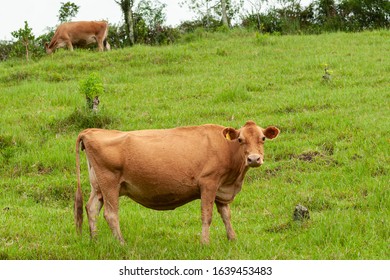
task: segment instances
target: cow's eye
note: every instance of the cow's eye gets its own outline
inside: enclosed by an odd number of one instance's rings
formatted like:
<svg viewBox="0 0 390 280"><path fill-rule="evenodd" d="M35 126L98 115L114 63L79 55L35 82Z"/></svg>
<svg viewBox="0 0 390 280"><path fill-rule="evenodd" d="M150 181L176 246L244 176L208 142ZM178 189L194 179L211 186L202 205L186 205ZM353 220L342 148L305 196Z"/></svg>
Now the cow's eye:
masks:
<svg viewBox="0 0 390 280"><path fill-rule="evenodd" d="M262 141L265 141L266 139L266 137L262 137Z"/></svg>
<svg viewBox="0 0 390 280"><path fill-rule="evenodd" d="M242 141L242 138L238 138L238 142L241 143L242 143L243 139Z"/></svg>

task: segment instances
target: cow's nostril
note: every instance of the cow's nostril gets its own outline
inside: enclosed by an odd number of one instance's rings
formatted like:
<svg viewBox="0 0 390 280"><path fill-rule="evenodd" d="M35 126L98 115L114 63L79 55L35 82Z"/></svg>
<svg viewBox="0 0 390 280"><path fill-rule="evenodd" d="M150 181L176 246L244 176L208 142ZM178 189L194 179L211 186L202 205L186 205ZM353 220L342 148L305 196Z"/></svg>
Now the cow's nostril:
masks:
<svg viewBox="0 0 390 280"><path fill-rule="evenodd" d="M262 161L260 155L256 155L257 154L253 155L249 155L247 159L247 164L250 166L258 166L262 164Z"/></svg>

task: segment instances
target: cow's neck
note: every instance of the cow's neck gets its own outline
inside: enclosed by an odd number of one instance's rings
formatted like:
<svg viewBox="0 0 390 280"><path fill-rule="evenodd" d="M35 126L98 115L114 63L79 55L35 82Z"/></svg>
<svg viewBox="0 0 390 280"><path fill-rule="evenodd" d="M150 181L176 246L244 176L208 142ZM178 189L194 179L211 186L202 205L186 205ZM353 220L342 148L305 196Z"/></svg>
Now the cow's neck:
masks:
<svg viewBox="0 0 390 280"><path fill-rule="evenodd" d="M234 181L238 184L242 184L242 183L244 179L245 175L249 168L246 164L246 160L244 155L239 151L240 149L239 145L235 145L232 154L231 162L232 170L229 175L229 180Z"/></svg>

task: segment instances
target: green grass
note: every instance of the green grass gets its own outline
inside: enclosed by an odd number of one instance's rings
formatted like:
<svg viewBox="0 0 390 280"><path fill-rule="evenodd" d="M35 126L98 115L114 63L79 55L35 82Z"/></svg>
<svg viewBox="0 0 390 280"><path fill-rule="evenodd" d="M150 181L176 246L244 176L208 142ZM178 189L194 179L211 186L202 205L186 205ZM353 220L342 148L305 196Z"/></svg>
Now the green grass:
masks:
<svg viewBox="0 0 390 280"><path fill-rule="evenodd" d="M103 53L84 51L61 51L36 61L14 60L0 63L0 259L389 259L390 245L390 157L389 153L390 55L390 31L381 31L352 34L339 33L310 36L268 36L234 30L226 33L200 33L176 45L161 47L140 46ZM98 241L90 242L86 217L82 237L77 236L73 222L73 198L76 185L74 144L79 131L90 126L124 130L159 128L214 123L239 128L250 118L262 126L275 125L281 129L280 137L266 144L265 165L248 172L242 191L232 204L232 221L238 237L237 242L228 242L223 224L215 209L211 231L211 245L200 246L200 201L195 201L173 211L160 212L147 209L126 198L121 198L120 207L121 230L128 244L121 246L114 239L102 215L98 222ZM96 116L84 112L85 100L79 89L79 82L94 71L103 78L105 92L100 98L100 111ZM309 208L311 219L303 223L291 221L294 207L299 203ZM85 200L90 192L84 158L81 172ZM325 63L329 66L331 77L329 81L322 78Z"/></svg>

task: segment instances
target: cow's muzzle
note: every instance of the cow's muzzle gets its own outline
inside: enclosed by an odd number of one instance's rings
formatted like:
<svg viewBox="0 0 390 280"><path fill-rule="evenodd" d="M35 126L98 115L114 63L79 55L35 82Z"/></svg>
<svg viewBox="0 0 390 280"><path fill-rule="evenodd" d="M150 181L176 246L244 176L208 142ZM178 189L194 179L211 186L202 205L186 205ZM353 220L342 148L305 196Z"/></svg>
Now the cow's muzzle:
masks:
<svg viewBox="0 0 390 280"><path fill-rule="evenodd" d="M258 167L263 164L263 162L262 157L258 154L252 154L247 157L247 165L250 167Z"/></svg>

